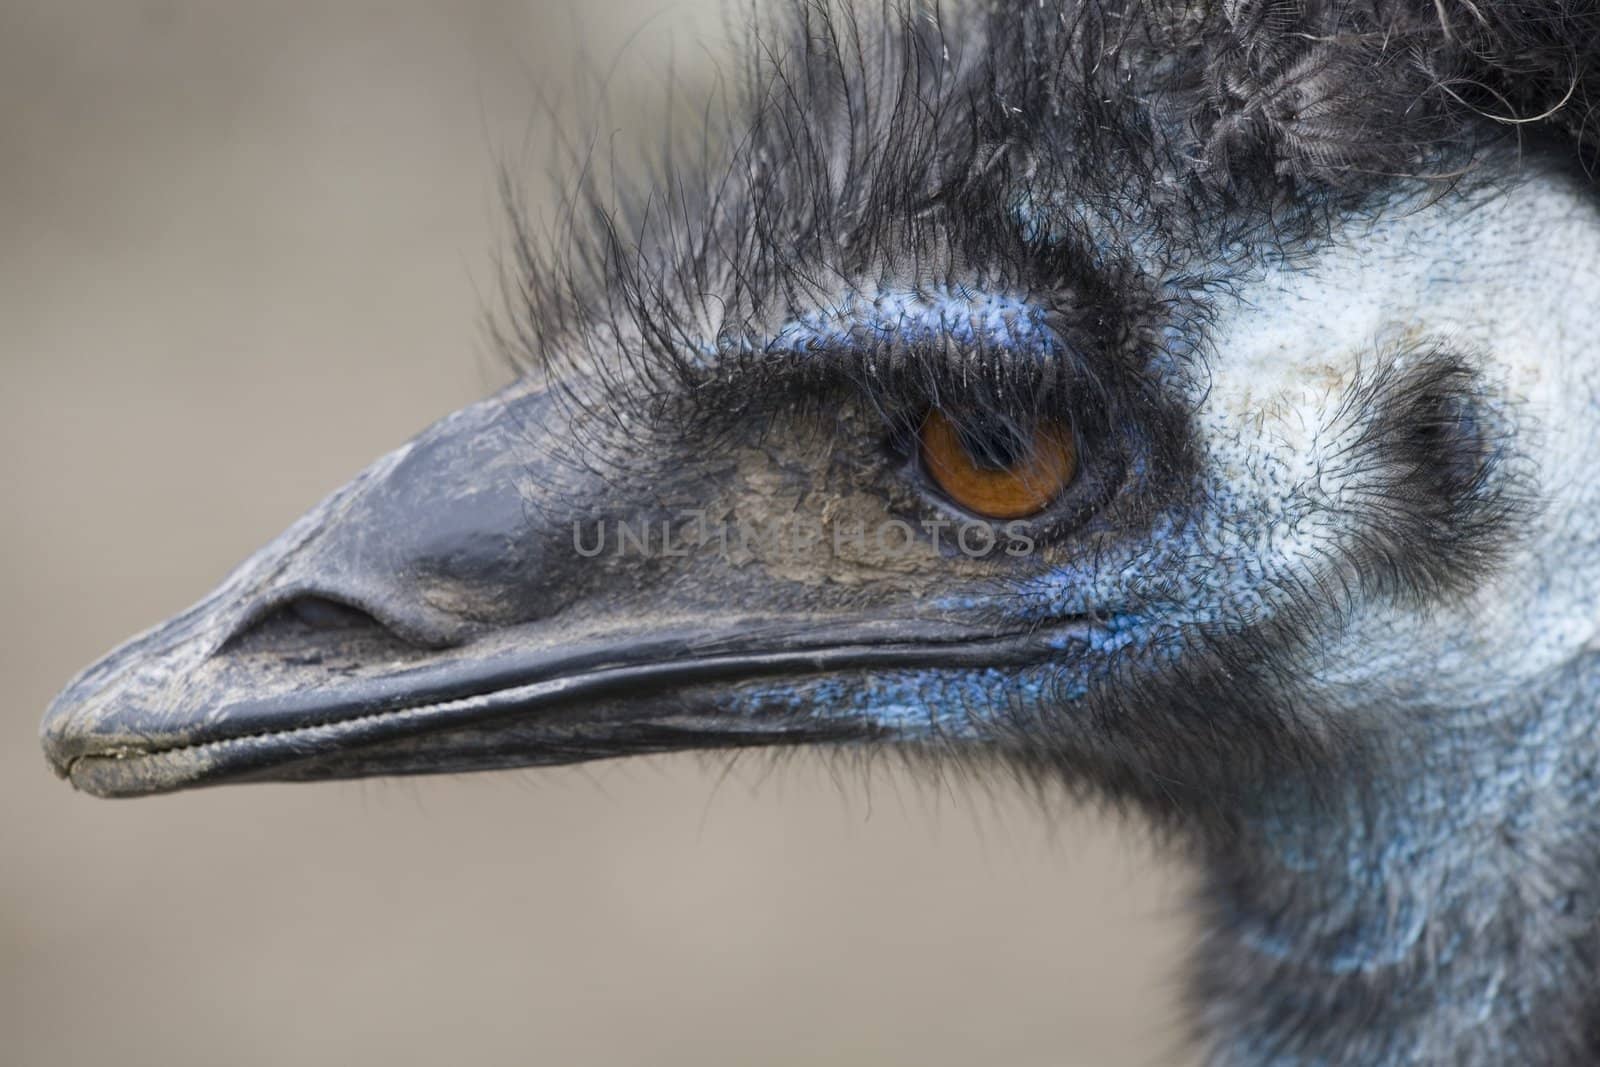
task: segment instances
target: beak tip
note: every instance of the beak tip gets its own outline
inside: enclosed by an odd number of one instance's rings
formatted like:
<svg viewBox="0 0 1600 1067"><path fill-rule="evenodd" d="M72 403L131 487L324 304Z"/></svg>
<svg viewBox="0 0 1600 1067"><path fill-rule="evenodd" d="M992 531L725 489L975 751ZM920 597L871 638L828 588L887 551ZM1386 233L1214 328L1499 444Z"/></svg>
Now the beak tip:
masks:
<svg viewBox="0 0 1600 1067"><path fill-rule="evenodd" d="M57 777L70 780L72 765L83 746L83 735L79 726L81 703L76 697L76 691L79 687L79 679L74 679L47 707L40 725L39 738L46 760Z"/></svg>
<svg viewBox="0 0 1600 1067"><path fill-rule="evenodd" d="M127 683L127 662L119 649L74 677L50 703L41 720L39 736L43 754L53 773L81 792L97 796L127 795L134 784L126 773L117 773L127 756L140 754L146 746L147 726L136 693ZM131 792L150 791L134 787Z"/></svg>
<svg viewBox="0 0 1600 1067"><path fill-rule="evenodd" d="M54 776L68 782L78 791L98 794L82 771L83 758L96 747L96 733L86 719L84 707L74 697L73 687L68 687L47 708L40 730L40 742L46 760Z"/></svg>

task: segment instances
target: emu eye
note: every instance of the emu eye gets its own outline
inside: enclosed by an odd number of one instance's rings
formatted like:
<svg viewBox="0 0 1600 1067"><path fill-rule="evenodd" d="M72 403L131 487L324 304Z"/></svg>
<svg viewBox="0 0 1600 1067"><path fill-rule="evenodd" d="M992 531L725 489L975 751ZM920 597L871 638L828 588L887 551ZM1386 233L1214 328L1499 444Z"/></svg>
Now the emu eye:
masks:
<svg viewBox="0 0 1600 1067"><path fill-rule="evenodd" d="M1050 505L1073 480L1077 471L1077 449L1070 428L1059 422L1043 422L1030 435L1004 434L989 440L978 440L970 433L965 434L942 411L930 410L919 431L921 462L933 480L956 505L990 519L1016 519L1034 515Z"/></svg>

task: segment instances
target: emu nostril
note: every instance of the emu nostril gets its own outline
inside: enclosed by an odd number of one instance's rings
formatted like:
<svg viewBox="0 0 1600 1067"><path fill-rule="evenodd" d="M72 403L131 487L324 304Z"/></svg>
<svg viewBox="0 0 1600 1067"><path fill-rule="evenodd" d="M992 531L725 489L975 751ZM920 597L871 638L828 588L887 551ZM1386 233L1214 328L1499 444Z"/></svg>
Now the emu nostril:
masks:
<svg viewBox="0 0 1600 1067"><path fill-rule="evenodd" d="M222 647L229 651L282 651L319 647L329 639L336 639L341 644L356 642L363 645L393 646L396 650L415 647L416 643L379 619L371 612L347 602L316 594L301 594L282 601L259 613L239 627Z"/></svg>
<svg viewBox="0 0 1600 1067"><path fill-rule="evenodd" d="M279 608L282 613L309 628L316 630L336 630L381 627L380 623L369 613L344 603L319 596L300 596Z"/></svg>

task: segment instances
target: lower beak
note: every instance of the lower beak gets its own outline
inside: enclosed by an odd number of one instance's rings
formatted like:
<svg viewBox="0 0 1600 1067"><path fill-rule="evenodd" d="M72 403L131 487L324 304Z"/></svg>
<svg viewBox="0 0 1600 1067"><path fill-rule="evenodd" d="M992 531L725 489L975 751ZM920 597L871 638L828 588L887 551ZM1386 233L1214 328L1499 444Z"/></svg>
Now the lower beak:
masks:
<svg viewBox="0 0 1600 1067"><path fill-rule="evenodd" d="M1042 635L986 637L947 628L890 623L804 628L772 621L746 620L691 632L622 633L531 650L461 649L429 664L327 685L310 676L272 696L210 696L203 685L183 687L197 714L172 714L124 698L110 714L99 714L70 687L52 710L46 746L54 766L80 789L100 796L132 796L233 781L304 780L548 765L648 752L866 740L883 737L891 727L823 697L876 675L1020 665L1040 658Z"/></svg>

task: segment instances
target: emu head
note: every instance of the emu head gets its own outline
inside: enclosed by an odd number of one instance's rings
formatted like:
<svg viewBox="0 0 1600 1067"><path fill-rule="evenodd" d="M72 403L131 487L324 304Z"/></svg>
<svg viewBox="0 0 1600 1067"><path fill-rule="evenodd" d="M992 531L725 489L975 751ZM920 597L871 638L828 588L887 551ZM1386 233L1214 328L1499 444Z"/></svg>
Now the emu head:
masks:
<svg viewBox="0 0 1600 1067"><path fill-rule="evenodd" d="M1208 978L1213 992L1313 963L1385 999L1439 951L1451 891L1465 908L1494 894L1458 871L1542 865L1504 896L1583 911L1588 891L1552 874L1578 862L1537 797L1579 796L1594 767L1589 672L1600 623L1594 454L1600 438L1600 203L1580 167L1599 23L1591 5L1514 23L1477 4L1123 4L1110 0L860 19L809 5L793 13L787 46L764 41L721 159L668 168L648 193L559 238L550 257L519 241L513 340L526 370L511 388L449 417L371 467L240 567L211 597L91 666L56 700L43 730L51 763L80 790L120 797L230 781L301 780L548 764L674 749L813 743L973 758L1095 786L1198 828L1218 882L1217 927L1238 965ZM1273 1015L1233 1011L1236 1062L1270 1061ZM1437 895L1417 919L1391 887L1416 865ZM1470 1042L1471 985L1427 1040ZM1581 1028L1562 1022L1538 1047L1578 1048ZM1424 1047L1373 1043L1372 1064ZM1399 854L1391 828L1422 821Z"/></svg>

